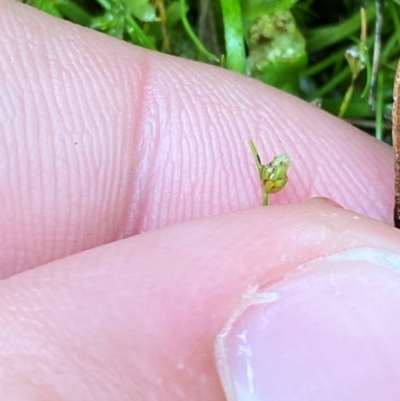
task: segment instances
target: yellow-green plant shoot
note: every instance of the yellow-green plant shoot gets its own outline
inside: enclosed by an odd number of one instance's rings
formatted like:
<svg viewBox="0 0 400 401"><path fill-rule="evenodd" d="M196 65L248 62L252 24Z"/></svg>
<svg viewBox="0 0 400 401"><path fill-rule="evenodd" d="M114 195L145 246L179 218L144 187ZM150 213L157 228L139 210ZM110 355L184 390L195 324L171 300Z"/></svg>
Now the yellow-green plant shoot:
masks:
<svg viewBox="0 0 400 401"><path fill-rule="evenodd" d="M263 198L262 199L262 205L268 205L268 200L269 194L279 192L285 186L288 181L287 171L290 165L290 159L287 154L284 153L277 156L269 163L264 166L261 162L260 157L254 142L250 139L250 144L251 150L255 159L260 178Z"/></svg>

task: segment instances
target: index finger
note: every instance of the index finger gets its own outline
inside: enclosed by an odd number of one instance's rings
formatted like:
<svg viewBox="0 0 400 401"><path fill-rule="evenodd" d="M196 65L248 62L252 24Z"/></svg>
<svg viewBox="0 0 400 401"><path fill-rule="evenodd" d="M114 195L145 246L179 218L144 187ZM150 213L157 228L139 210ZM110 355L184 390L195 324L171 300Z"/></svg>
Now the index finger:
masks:
<svg viewBox="0 0 400 401"><path fill-rule="evenodd" d="M185 221L251 207L259 204L261 194L256 170L248 144L250 136L256 142L262 158L267 162L280 152L288 153L292 160L288 187L271 199L271 203L296 203L314 196L330 197L346 208L389 222L392 214L392 160L390 148L374 140L347 124L291 96L252 80L225 70L146 51L94 32L51 17L18 3L3 1L0 5L0 40L3 101L0 105L1 124L0 169L0 208L3 212L0 224L0 254L1 276L7 276L61 257L132 235Z"/></svg>

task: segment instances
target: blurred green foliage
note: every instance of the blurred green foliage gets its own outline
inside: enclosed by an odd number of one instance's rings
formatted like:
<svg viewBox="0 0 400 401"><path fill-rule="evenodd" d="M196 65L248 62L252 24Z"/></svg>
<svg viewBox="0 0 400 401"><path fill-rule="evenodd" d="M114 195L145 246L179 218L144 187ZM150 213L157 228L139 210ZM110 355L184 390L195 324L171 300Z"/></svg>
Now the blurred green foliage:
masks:
<svg viewBox="0 0 400 401"><path fill-rule="evenodd" d="M214 64L245 74L292 93L306 100L320 103L322 108L336 115L341 111L345 118L382 139L389 141L391 122L390 118L394 75L400 52L400 0L329 0L107 0L25 0L24 2L59 18L63 18L146 48L187 58ZM381 42L381 49L374 69L368 71L353 57L355 49L362 49L362 65L373 65L373 49ZM360 7L365 7L366 38L360 43L361 22ZM366 87L372 87L370 94L363 93ZM354 65L358 65L356 77L354 73Z"/></svg>

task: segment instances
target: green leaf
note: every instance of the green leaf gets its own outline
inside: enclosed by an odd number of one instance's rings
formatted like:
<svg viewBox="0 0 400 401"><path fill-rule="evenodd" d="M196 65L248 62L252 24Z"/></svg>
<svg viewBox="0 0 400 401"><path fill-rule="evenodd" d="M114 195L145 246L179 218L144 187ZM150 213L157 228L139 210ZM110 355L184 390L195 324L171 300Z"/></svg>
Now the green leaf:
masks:
<svg viewBox="0 0 400 401"><path fill-rule="evenodd" d="M252 77L259 79L266 83L290 92L297 92L299 84L299 75L304 69L307 63L307 54L305 48L306 44L304 39L297 27L294 19L290 11L286 10L273 13L260 15L257 19L253 20L252 24L246 34L246 40L248 47L248 66Z"/></svg>
<svg viewBox="0 0 400 401"><path fill-rule="evenodd" d="M173 28L176 23L181 19L181 11L179 1L174 1L168 6L166 11L167 13L167 27L169 28Z"/></svg>
<svg viewBox="0 0 400 401"><path fill-rule="evenodd" d="M274 13L280 11L285 11L290 9L298 0L242 0L243 9L244 13L244 19L249 20L256 18L260 15Z"/></svg>
<svg viewBox="0 0 400 401"><path fill-rule="evenodd" d="M69 1L62 1L58 7L63 16L67 18L71 21L77 24L84 26L88 26L91 24L92 18L90 14L80 6L73 2Z"/></svg>
<svg viewBox="0 0 400 401"><path fill-rule="evenodd" d="M149 0L124 0L125 5L129 8L134 16L139 20L145 22L152 22L157 20L155 9L149 2Z"/></svg>

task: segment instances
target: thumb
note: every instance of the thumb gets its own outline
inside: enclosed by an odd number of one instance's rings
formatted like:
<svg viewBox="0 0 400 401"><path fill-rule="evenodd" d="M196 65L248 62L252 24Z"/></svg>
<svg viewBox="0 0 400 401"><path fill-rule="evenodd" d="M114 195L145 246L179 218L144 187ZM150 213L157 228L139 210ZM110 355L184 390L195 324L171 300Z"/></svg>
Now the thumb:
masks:
<svg viewBox="0 0 400 401"><path fill-rule="evenodd" d="M93 401L164 400L225 401L214 358L215 339L251 287L277 295L264 297L268 302L248 308L236 332L226 330L227 375L235 382L238 400L329 400L398 401L400 362L400 326L397 321L400 310L400 284L391 259L367 262L346 260L318 262L307 266L308 261L355 248L376 247L387 253L400 251L398 230L368 218L314 200L301 205L260 208L185 223L135 236L65 258L0 281L0 389L11 399L55 399ZM393 397L374 397L380 391L385 395L398 389ZM309 270L290 278L301 265ZM237 343L248 332L248 343ZM376 386L370 397L366 396L371 386ZM256 313L252 321L247 313Z"/></svg>
<svg viewBox="0 0 400 401"><path fill-rule="evenodd" d="M310 401L399 400L399 347L400 329L398 323L400 308L400 254L373 248L355 248L301 264L296 271L266 289L249 290L243 299L243 303L218 337L216 351L220 372L229 400L240 401Z"/></svg>

